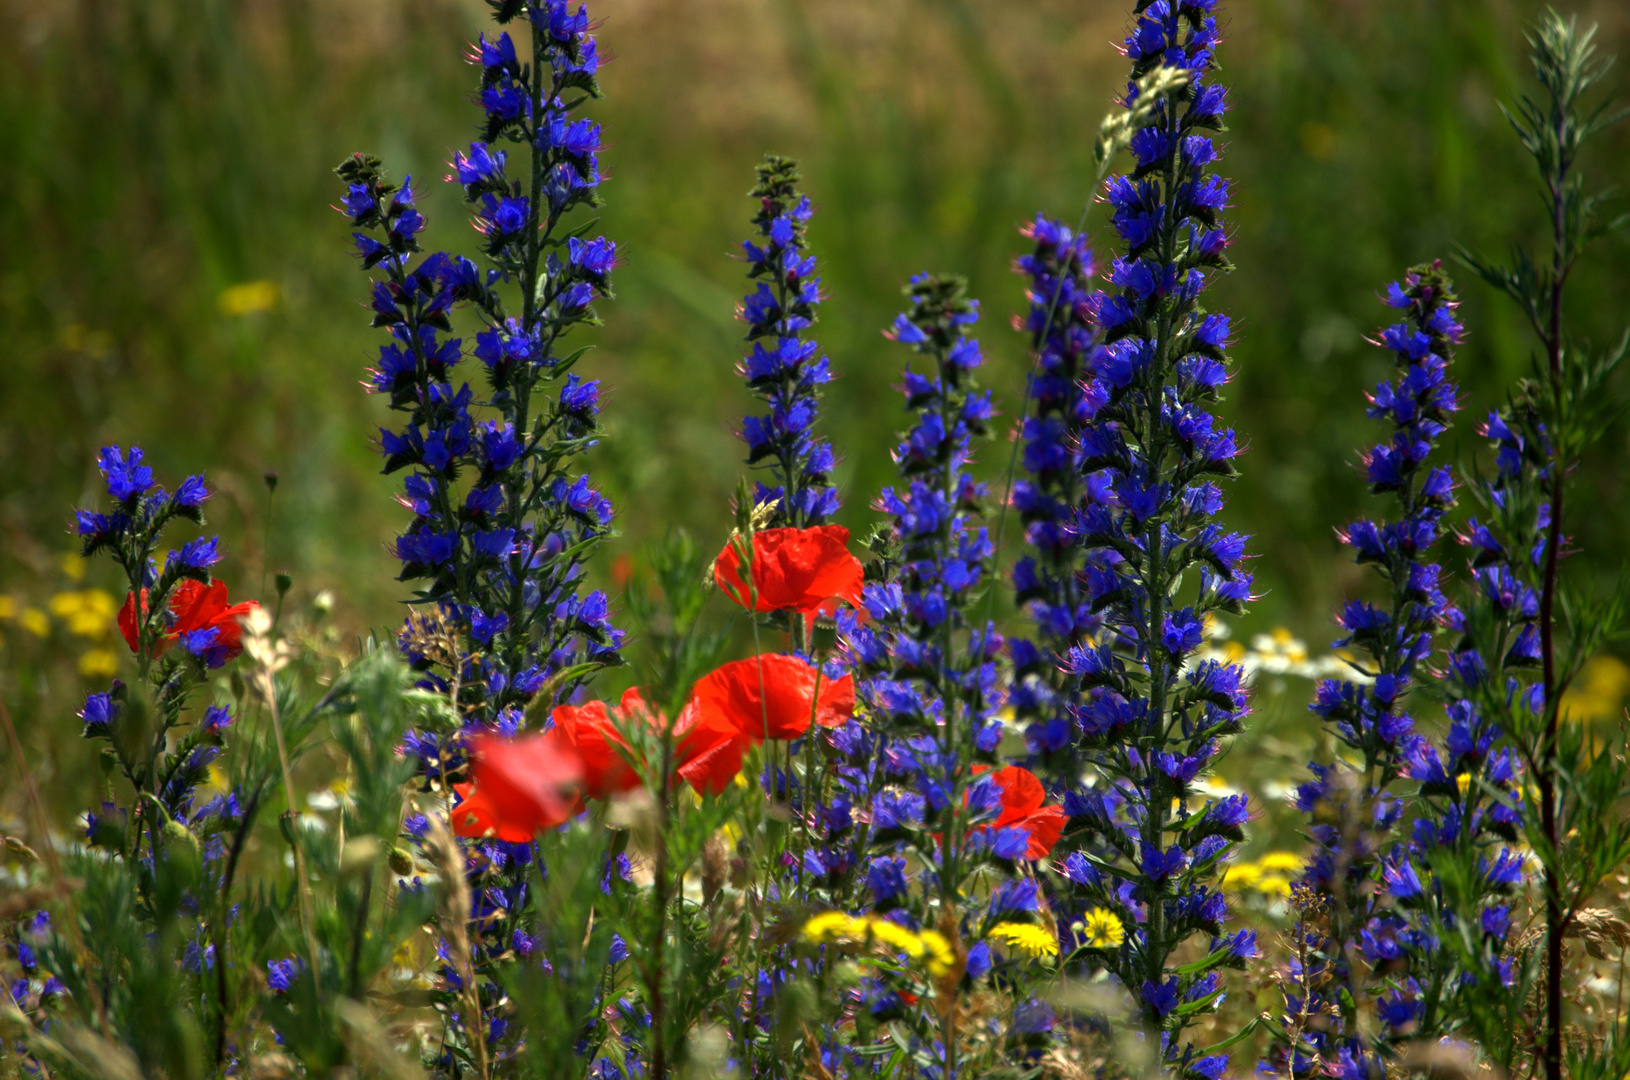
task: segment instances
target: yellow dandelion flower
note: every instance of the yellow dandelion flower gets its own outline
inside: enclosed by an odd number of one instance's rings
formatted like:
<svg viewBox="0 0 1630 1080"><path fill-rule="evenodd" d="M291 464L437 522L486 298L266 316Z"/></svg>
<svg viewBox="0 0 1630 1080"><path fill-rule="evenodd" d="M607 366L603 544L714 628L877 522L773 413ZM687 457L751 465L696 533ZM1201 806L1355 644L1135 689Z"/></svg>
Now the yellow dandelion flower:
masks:
<svg viewBox="0 0 1630 1080"><path fill-rule="evenodd" d="M1005 922L993 926L986 937L994 938L1033 957L1052 956L1058 954L1058 945L1053 935L1042 927L1031 924Z"/></svg>
<svg viewBox="0 0 1630 1080"><path fill-rule="evenodd" d="M47 605L52 615L60 619L66 619L79 613L81 609L81 597L79 592L70 591L58 593L52 596Z"/></svg>
<svg viewBox="0 0 1630 1080"><path fill-rule="evenodd" d="M1262 875L1255 885L1256 890L1265 894L1289 897L1291 893L1291 884L1289 878L1283 875L1270 873Z"/></svg>
<svg viewBox="0 0 1630 1080"><path fill-rule="evenodd" d="M17 621L22 628L34 636L41 638L49 636L51 624L49 616L43 611L36 607L29 606L24 608L17 614Z"/></svg>
<svg viewBox="0 0 1630 1080"><path fill-rule="evenodd" d="M1460 795L1463 798L1467 795L1472 785L1472 777L1470 773L1460 773L1454 778Z"/></svg>
<svg viewBox="0 0 1630 1080"><path fill-rule="evenodd" d="M1263 872L1300 873L1304 868L1305 864L1303 858L1298 853L1283 851L1266 852L1258 861L1257 865Z"/></svg>
<svg viewBox="0 0 1630 1080"><path fill-rule="evenodd" d="M923 930L919 936L926 950L926 962L930 974L935 977L943 976L950 970L955 961L955 955L947 939L935 930Z"/></svg>
<svg viewBox="0 0 1630 1080"><path fill-rule="evenodd" d="M86 561L78 551L63 553L59 558L59 566L65 577L76 583L82 581L85 575L85 569Z"/></svg>
<svg viewBox="0 0 1630 1080"><path fill-rule="evenodd" d="M802 929L801 936L812 944L820 944L856 935L859 921L846 913L839 911L829 911L817 915L807 920Z"/></svg>
<svg viewBox="0 0 1630 1080"><path fill-rule="evenodd" d="M1114 913L1100 907L1089 910L1079 924L1079 931L1087 947L1100 948L1112 948L1119 947L1125 939L1124 925Z"/></svg>
<svg viewBox="0 0 1630 1080"><path fill-rule="evenodd" d="M925 955L926 947L921 937L916 933L890 920L877 918L866 921L866 927L872 940L895 949L914 959L920 959Z"/></svg>
<svg viewBox="0 0 1630 1080"><path fill-rule="evenodd" d="M95 680L112 678L119 671L118 656L112 650L96 648L88 650L80 655L77 661L77 667L80 674L86 678Z"/></svg>
<svg viewBox="0 0 1630 1080"><path fill-rule="evenodd" d="M15 597L8 594L0 594L0 621L10 620L16 616L18 608Z"/></svg>
<svg viewBox="0 0 1630 1080"><path fill-rule="evenodd" d="M1241 891L1253 888L1262 877L1262 870L1255 863L1242 863L1229 866L1224 870L1221 882L1223 889L1233 891Z"/></svg>

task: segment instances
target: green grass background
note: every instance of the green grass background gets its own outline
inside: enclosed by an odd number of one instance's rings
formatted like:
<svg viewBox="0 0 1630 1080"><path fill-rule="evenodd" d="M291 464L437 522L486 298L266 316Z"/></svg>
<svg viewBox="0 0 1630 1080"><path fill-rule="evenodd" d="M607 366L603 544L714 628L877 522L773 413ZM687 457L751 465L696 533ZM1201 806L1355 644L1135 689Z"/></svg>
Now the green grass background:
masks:
<svg viewBox="0 0 1630 1080"><path fill-rule="evenodd" d="M331 588L340 624L352 630L396 625L402 593L386 545L405 520L369 442L387 412L357 386L380 337L370 330L330 167L360 149L427 184L428 244L474 247L444 162L475 133L464 44L488 24L474 0L0 0L0 590L40 601L61 585L70 508L97 500L96 448L140 443L166 482L203 469L220 492L209 513L232 553L220 571L238 594L255 595L267 568L294 573L293 603ZM1124 78L1125 6L1096 0L599 0L606 100L591 107L605 129L602 230L617 241L624 260L583 370L604 380L608 436L589 466L622 515L602 567L676 526L720 544L743 451L731 432L750 402L732 370L743 346L732 308L741 291L752 167L766 149L799 157L818 211L810 233L829 296L816 332L841 376L828 395L825 426L840 453L846 524L866 528L902 413L894 387L905 351L881 338L908 274L925 269L962 271L983 303L988 376L1011 420L1028 357L1008 321L1024 300L1010 261L1024 246L1015 229L1038 210L1073 220L1090 197L1092 135ZM1362 415L1362 392L1389 372L1389 356L1362 341L1388 316L1375 294L1411 263L1449 254L1454 241L1496 251L1541 234L1532 173L1497 106L1529 86L1521 32L1541 5L1520 0L1238 0L1225 8L1220 78L1232 87L1224 172L1233 178L1234 273L1214 285L1210 303L1235 317L1237 378L1223 409L1248 447L1227 513L1252 535L1263 597L1244 630L1287 624L1318 646L1338 598L1365 586L1331 532L1366 506L1355 453L1378 432ZM1528 365L1532 342L1511 306L1468 280L1462 310L1471 335L1456 364L1467 407L1449 453L1472 452L1471 422ZM1629 515L1622 422L1586 464L1569 528L1587 551L1573 572L1607 580L1621 561ZM71 736L72 666L27 663L1 653L0 688L37 743ZM1571 326L1596 345L1617 338L1627 315L1624 241L1611 240L1581 268L1568 295ZM1583 165L1594 186L1622 181L1630 160L1630 124L1603 137ZM1630 47L1630 11L1615 0L1571 4L1612 52ZM259 279L277 283L280 302L262 315L223 315L222 290ZM269 532L262 473L281 476ZM983 455L993 475L1008 459L1002 441ZM89 580L116 587L107 566Z"/></svg>

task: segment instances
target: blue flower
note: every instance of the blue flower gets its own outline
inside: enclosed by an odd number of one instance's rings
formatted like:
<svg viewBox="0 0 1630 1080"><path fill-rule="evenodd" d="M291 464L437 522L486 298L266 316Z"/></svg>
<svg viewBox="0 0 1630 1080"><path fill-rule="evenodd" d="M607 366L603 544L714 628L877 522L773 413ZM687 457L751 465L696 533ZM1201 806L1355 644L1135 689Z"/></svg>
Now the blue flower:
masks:
<svg viewBox="0 0 1630 1080"><path fill-rule="evenodd" d="M1181 997L1179 979L1171 978L1159 984L1146 979L1142 984L1139 996L1144 1006L1157 1018L1162 1019L1171 1013L1178 1005Z"/></svg>
<svg viewBox="0 0 1630 1080"><path fill-rule="evenodd" d="M304 965L296 959L292 958L267 962L267 985L275 994L286 994Z"/></svg>
<svg viewBox="0 0 1630 1080"><path fill-rule="evenodd" d="M152 468L142 464L144 452L136 447L132 447L126 456L118 446L109 446L102 449L99 459L99 468L105 480L109 495L118 502L129 504L154 487Z"/></svg>
<svg viewBox="0 0 1630 1080"><path fill-rule="evenodd" d="M109 693L94 693L88 696L84 705L78 714L85 724L84 734L87 738L110 735L111 726L118 716L120 711L118 706L113 702Z"/></svg>
<svg viewBox="0 0 1630 1080"><path fill-rule="evenodd" d="M902 899L908 888L905 872L906 860L901 856L882 856L873 859L866 876L866 885L873 892L875 906L880 910L886 910L895 905Z"/></svg>
<svg viewBox="0 0 1630 1080"><path fill-rule="evenodd" d="M187 541L179 552L171 550L167 557L168 563L185 569L196 570L204 570L218 563L222 557L218 549L219 537L212 537L207 540L198 537Z"/></svg>
<svg viewBox="0 0 1630 1080"><path fill-rule="evenodd" d="M829 444L813 435L821 390L831 377L828 358L818 355L818 345L799 336L814 322L820 293L814 258L807 255L804 234L811 212L808 199L796 188L800 178L794 161L771 155L758 168L759 182L751 193L761 208L753 219L761 242L743 242L749 261L749 277L760 280L739 307L739 315L747 324L751 352L737 368L768 412L743 418L741 434L749 449L748 465L770 471L772 483L757 485L755 499L771 507L770 525L806 528L825 523L840 505L828 478L835 460Z"/></svg>

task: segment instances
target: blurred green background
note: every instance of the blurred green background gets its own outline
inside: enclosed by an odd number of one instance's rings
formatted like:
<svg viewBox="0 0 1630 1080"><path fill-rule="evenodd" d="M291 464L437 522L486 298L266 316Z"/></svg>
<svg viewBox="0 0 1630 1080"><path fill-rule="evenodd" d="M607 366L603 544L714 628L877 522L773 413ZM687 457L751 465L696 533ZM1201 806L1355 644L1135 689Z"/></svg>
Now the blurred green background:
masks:
<svg viewBox="0 0 1630 1080"><path fill-rule="evenodd" d="M357 385L376 348L329 168L354 149L382 154L394 175L437 181L478 120L463 45L489 24L476 0L0 0L0 593L13 597L0 688L35 741L70 737L80 681L68 613L34 636L15 613L73 587L69 510L98 499L97 447L140 443L167 484L202 469L220 492L209 513L231 554L219 572L239 595L255 595L268 569L294 573L293 604L331 589L336 623L351 632L397 624L402 593L386 545L405 520L369 442L387 412ZM817 333L841 375L827 400L826 427L841 455L846 524L865 529L901 413L893 390L905 351L881 339L907 275L924 268L963 271L983 303L988 376L1012 418L1028 358L1008 319L1024 302L1010 261L1024 246L1015 229L1039 209L1073 221L1089 196L1091 137L1123 79L1127 5L1096 0L598 0L606 100L591 107L605 129L602 231L618 241L624 261L584 370L604 380L608 436L589 466L621 511L621 530L601 565L680 524L711 546L722 542L742 451L731 431L750 402L732 370L742 348L734 315L754 164L767 149L801 158L818 211L810 234L829 295ZM1224 409L1248 446L1228 514L1253 540L1263 598L1240 633L1283 625L1321 646L1337 598L1364 585L1331 533L1365 505L1356 448L1376 437L1360 395L1389 371L1389 357L1362 340L1387 317L1375 294L1411 263L1449 254L1455 241L1498 252L1542 225L1531 172L1496 104L1529 86L1521 31L1542 5L1526 0L1238 0L1225 8L1221 78L1233 88L1224 172L1233 178L1234 273L1214 286L1212 306L1235 317L1238 376ZM1465 281L1463 315L1471 334L1457 365L1468 411L1449 451L1472 451L1471 416L1495 402L1528 362L1532 341L1513 309L1483 286ZM1630 512L1623 469L1630 430L1620 423L1586 466L1570 526L1588 553L1573 572L1608 579L1620 563ZM1574 330L1598 344L1616 337L1626 317L1623 241L1613 240L1580 269L1568 296ZM428 184L429 245L473 248L455 187ZM1630 162L1630 124L1603 137L1583 165L1594 186L1620 181ZM1605 51L1630 49L1630 10L1619 0L1567 5L1600 30ZM263 473L281 476L269 531ZM110 567L95 565L85 583L116 588ZM1001 442L984 456L993 475L1008 459Z"/></svg>

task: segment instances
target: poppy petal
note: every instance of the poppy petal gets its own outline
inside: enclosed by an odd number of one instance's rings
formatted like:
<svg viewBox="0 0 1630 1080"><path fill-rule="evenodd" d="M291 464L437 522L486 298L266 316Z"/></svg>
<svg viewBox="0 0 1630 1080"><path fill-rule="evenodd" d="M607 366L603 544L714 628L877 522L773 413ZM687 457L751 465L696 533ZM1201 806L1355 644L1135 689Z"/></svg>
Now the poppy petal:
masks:
<svg viewBox="0 0 1630 1080"><path fill-rule="evenodd" d="M765 654L725 664L697 682L692 699L707 714L717 716L753 741L796 738L808 730L812 718L824 727L840 726L854 710L853 677L832 681L821 678L820 693L816 691L818 672L799 658L778 654Z"/></svg>
<svg viewBox="0 0 1630 1080"><path fill-rule="evenodd" d="M848 550L849 531L841 526L829 525L808 529L780 528L757 531L752 537L752 590L742 579L740 555L735 542L727 544L714 563L715 582L735 603L760 611L795 610L809 617L834 597L859 605L864 574L862 565Z"/></svg>
<svg viewBox="0 0 1630 1080"><path fill-rule="evenodd" d="M1008 766L994 772L993 777L1001 790L1003 809L996 823L998 828L1016 823L1041 808L1045 800L1045 790L1042 784L1030 771L1019 766Z"/></svg>
<svg viewBox="0 0 1630 1080"><path fill-rule="evenodd" d="M1042 808L1018 823L1029 831L1029 839L1026 855L1032 860L1046 857L1059 840L1068 817L1057 805Z"/></svg>
<svg viewBox="0 0 1630 1080"><path fill-rule="evenodd" d="M128 595L117 616L118 625L123 637L133 652L137 651L139 646L139 630L136 610L137 594L133 592ZM147 590L143 589L140 594L142 607L145 609Z"/></svg>
<svg viewBox="0 0 1630 1080"><path fill-rule="evenodd" d="M565 822L570 816L576 800L571 796L583 775L581 761L571 746L552 732L510 739L492 735L480 735L470 740L471 772L478 793L483 794L501 828L512 827L529 835Z"/></svg>

